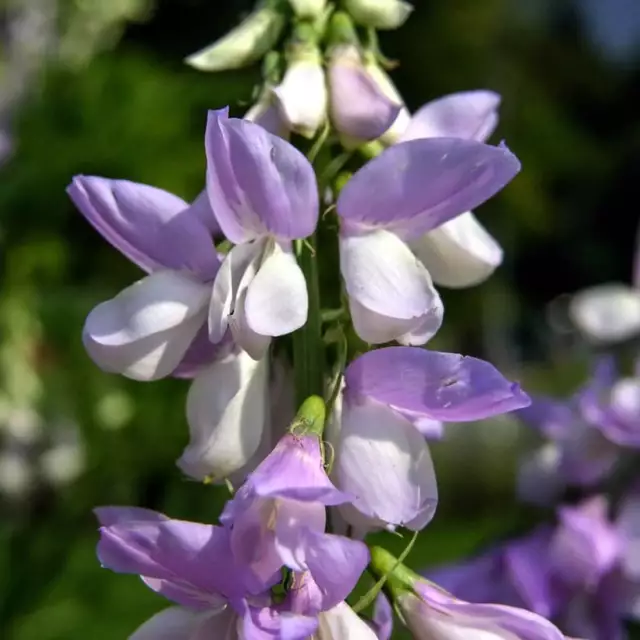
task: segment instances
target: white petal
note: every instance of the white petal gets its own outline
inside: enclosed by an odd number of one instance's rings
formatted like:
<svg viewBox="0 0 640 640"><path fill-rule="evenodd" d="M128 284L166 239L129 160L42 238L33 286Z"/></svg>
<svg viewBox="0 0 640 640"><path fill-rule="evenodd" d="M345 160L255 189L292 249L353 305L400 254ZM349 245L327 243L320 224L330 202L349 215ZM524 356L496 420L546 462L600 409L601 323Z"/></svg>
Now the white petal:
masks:
<svg viewBox="0 0 640 640"><path fill-rule="evenodd" d="M341 438L336 454L336 476L339 488L355 496L353 506L369 518L378 519L395 526L405 524L412 525L417 529L422 528L433 516L437 502L437 488L434 470L428 446L419 431L407 420L386 406L370 401L352 406L346 404L343 409ZM341 511L346 520L350 516L346 511Z"/></svg>
<svg viewBox="0 0 640 640"><path fill-rule="evenodd" d="M206 318L206 305L211 289L187 274L170 271L160 271L150 275L124 290L113 299L97 306L88 316L83 331L83 342L91 358L106 371L120 373L128 377L140 380L153 380L167 376L175 369Z"/></svg>
<svg viewBox="0 0 640 640"><path fill-rule="evenodd" d="M433 329L430 338L440 326L443 312L441 300L424 265L416 259L407 245L394 234L384 230L378 230L358 235L345 235L340 237L340 263L346 289L349 295L352 314L356 331L364 341L375 343L387 342L419 329L426 323Z"/></svg>
<svg viewBox="0 0 640 640"><path fill-rule="evenodd" d="M612 283L593 287L582 291L574 296L569 307L569 313L572 320L579 329L589 338L595 342L616 342L628 339L640 332L640 292L626 285Z"/></svg>
<svg viewBox="0 0 640 640"><path fill-rule="evenodd" d="M211 341L216 343L221 341L227 329L229 322L229 317L233 310L237 293L240 283L246 272L255 261L260 259L260 255L264 249L264 243L259 241L238 245L232 248L224 260L214 280L209 309L209 333Z"/></svg>
<svg viewBox="0 0 640 640"><path fill-rule="evenodd" d="M350 640L377 640L377 635L353 610L348 604L342 602L331 609L320 614L318 620L319 624L317 634L318 640L343 640L348 638Z"/></svg>
<svg viewBox="0 0 640 640"><path fill-rule="evenodd" d="M210 475L217 480L223 479L246 465L259 447L267 420L268 372L268 360L254 361L245 351L229 356L206 369L193 380L187 399L187 416L191 440L178 462L178 466L188 475L200 480Z"/></svg>
<svg viewBox="0 0 640 640"><path fill-rule="evenodd" d="M279 336L289 334L303 326L307 320L308 308L308 297L305 277L294 256L276 244L272 253L267 256L248 289L245 304L245 312L248 324L253 331L266 336Z"/></svg>
<svg viewBox="0 0 640 640"><path fill-rule="evenodd" d="M222 612L203 611L199 612L176 606L160 611L137 629L129 638L129 640L206 640L206 638L215 637L221 640L236 640L237 636L235 632L237 617L229 609Z"/></svg>
<svg viewBox="0 0 640 640"><path fill-rule="evenodd" d="M307 137L313 137L326 119L328 104L328 94L320 56L312 52L302 60L292 61L286 72L282 83L273 90L279 108L283 117L291 129Z"/></svg>
<svg viewBox="0 0 640 640"><path fill-rule="evenodd" d="M471 212L467 212L410 243L411 248L427 269L436 284L453 288L463 288L478 284L486 280L501 263L503 258L503 251L494 239L477 220Z"/></svg>

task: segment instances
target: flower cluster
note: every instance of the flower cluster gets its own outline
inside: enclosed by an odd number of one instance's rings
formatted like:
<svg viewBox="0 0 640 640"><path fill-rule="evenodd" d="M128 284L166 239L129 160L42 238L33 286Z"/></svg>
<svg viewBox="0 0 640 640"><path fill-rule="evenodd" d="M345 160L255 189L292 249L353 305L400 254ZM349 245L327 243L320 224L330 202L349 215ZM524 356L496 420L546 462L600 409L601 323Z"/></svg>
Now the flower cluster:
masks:
<svg viewBox="0 0 640 640"><path fill-rule="evenodd" d="M444 306L435 285L465 287L481 283L502 262L502 250L470 212L500 191L518 172L521 164L506 146L485 143L497 124L498 96L490 91L463 92L432 101L411 117L384 70L374 29L397 28L412 10L402 0L347 0L341 12L322 0L266 0L224 39L189 58L188 63L205 70L231 69L264 59L264 84L257 104L241 119L231 117L227 108L209 111L205 133L206 187L192 203L152 186L92 176L76 176L67 191L79 210L103 237L145 272L144 277L89 313L82 334L87 353L102 370L146 382L170 376L191 379L186 405L190 441L176 462L182 473L201 482L230 485L232 493L216 525L173 520L163 514L135 507L104 507L96 510L101 526L98 553L102 565L115 571L140 575L147 586L178 605L155 615L132 638L344 639L388 638L392 630L389 602L380 595L372 619L360 615L364 604L345 604L366 566L383 579L363 601L372 601L383 584L415 637L448 639L561 640L564 635L539 615L508 607L465 603L419 578L381 548L368 549L365 536L376 529L421 531L434 516L439 495L427 440L451 422L469 422L528 407L529 397L488 363L473 357L422 349L443 323ZM318 230L332 234L341 277L332 285L341 301L339 310L323 307L317 270L325 247L315 241ZM286 34L287 67L282 73L277 45ZM356 152L369 161L349 165L349 174L339 173ZM288 140L294 133L301 148L315 138L306 155ZM325 367L329 345L335 348L333 368ZM294 418L293 386L300 408Z"/></svg>

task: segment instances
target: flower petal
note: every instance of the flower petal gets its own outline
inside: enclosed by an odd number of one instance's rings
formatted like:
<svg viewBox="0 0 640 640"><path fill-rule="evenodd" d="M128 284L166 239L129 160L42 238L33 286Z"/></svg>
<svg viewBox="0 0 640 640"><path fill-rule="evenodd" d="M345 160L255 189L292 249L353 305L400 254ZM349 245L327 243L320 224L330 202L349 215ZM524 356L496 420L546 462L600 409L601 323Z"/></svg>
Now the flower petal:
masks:
<svg viewBox="0 0 640 640"><path fill-rule="evenodd" d="M429 450L423 436L409 421L385 406L371 401L360 404L344 403L340 438L336 453L335 473L338 486L343 490L355 496L353 506L369 518L380 520L395 526L405 525L415 530L421 529L434 515L437 502L437 491L436 480ZM340 510L346 520L350 520L348 510Z"/></svg>
<svg viewBox="0 0 640 640"><path fill-rule="evenodd" d="M410 347L387 347L366 353L355 360L348 366L345 373L347 398L367 397L402 411L407 411L439 420L459 422L477 420L527 406L531 401L517 384L510 383L490 364L481 360L456 354L436 352Z"/></svg>
<svg viewBox="0 0 640 640"><path fill-rule="evenodd" d="M367 546L362 542L336 535L320 533L307 529L305 534L307 538L307 555L306 560L308 569L313 579L323 596L322 609L327 610L335 606L346 598L355 587L370 558Z"/></svg>
<svg viewBox="0 0 640 640"><path fill-rule="evenodd" d="M368 228L379 227L395 231L407 239L416 238L484 202L501 190L520 170L520 162L505 146L495 147L474 141L451 138L435 138L409 141L392 146L357 172L342 190L337 203L338 214L345 220Z"/></svg>
<svg viewBox="0 0 640 640"><path fill-rule="evenodd" d="M177 463L184 473L199 480L209 477L222 480L248 463L260 444L267 417L268 367L267 359L256 361L242 351L213 364L194 379L187 398L187 419L189 424L190 442Z"/></svg>
<svg viewBox="0 0 640 640"><path fill-rule="evenodd" d="M443 311L441 300L434 288L428 273L422 264L417 261L406 244L395 235L384 229L362 234L340 234L340 265L346 289L350 299L356 330L361 337L368 342L377 343L390 341L422 325L425 318L430 321L434 334L441 322ZM367 315L367 311L382 317L381 321L374 315Z"/></svg>
<svg viewBox="0 0 640 640"><path fill-rule="evenodd" d="M176 369L206 318L206 305L210 289L186 274L169 271L158 271L127 288L111 300L98 305L87 317L83 331L83 342L91 358L105 371L120 373L131 378L141 380L155 380L166 376Z"/></svg>
<svg viewBox="0 0 640 640"><path fill-rule="evenodd" d="M213 278L220 264L208 228L183 199L160 189L127 181L80 175L75 177L66 191L81 212L103 237L132 261L148 272L165 268L190 271L204 279Z"/></svg>
<svg viewBox="0 0 640 640"><path fill-rule="evenodd" d="M317 502L327 506L340 504L349 501L352 497L336 489L329 479L323 465L319 439L315 436L300 436L288 434L283 437L275 448L250 476L249 483L258 496L287 498L299 501Z"/></svg>
<svg viewBox="0 0 640 640"><path fill-rule="evenodd" d="M390 640L393 630L393 612L388 598L381 592L376 599L374 606L373 617L371 623L376 633L378 640Z"/></svg>
<svg viewBox="0 0 640 640"><path fill-rule="evenodd" d="M121 507L112 506L108 507L98 507L93 510L101 525L102 526L109 526L123 522L125 523L135 521L143 522L147 521L154 522L170 520L167 516L161 513L148 509L137 507Z"/></svg>
<svg viewBox="0 0 640 640"><path fill-rule="evenodd" d="M341 602L332 608L320 614L319 619L319 628L317 636L319 640L339 640L343 639L356 640L379 640L379 636L371 629L363 619L358 616L346 602Z"/></svg>
<svg viewBox="0 0 640 640"><path fill-rule="evenodd" d="M277 243L272 253L268 255L250 284L247 291L244 308L248 326L255 332L264 336L279 336L289 334L303 326L307 320L308 308L308 295L305 277L292 253L284 250Z"/></svg>
<svg viewBox="0 0 640 640"><path fill-rule="evenodd" d="M212 236L221 236L222 234L219 224L212 209L209 197L205 188L190 205L190 214L198 218L207 229L208 229Z"/></svg>
<svg viewBox="0 0 640 640"><path fill-rule="evenodd" d="M397 118L402 107L400 103L391 100L368 73L362 62L361 55L355 45L343 45L335 48L331 55L328 71L331 102L331 117L334 125L338 132L358 142L376 139L386 132Z"/></svg>
<svg viewBox="0 0 640 640"><path fill-rule="evenodd" d="M497 110L501 101L501 96L491 91L477 90L451 94L432 101L423 106L414 114L408 127L401 137L401 141L405 141L424 138L447 137L469 139L484 142L491 134L497 125L498 119Z"/></svg>
<svg viewBox="0 0 640 640"><path fill-rule="evenodd" d="M471 212L466 212L410 243L410 247L427 269L436 284L452 288L464 288L479 284L488 278L502 262L503 252L499 245L477 220Z"/></svg>
<svg viewBox="0 0 640 640"><path fill-rule="evenodd" d="M209 638L233 638L231 634L237 623L237 616L232 610L227 609L220 613L213 613L209 611L194 611L181 607L172 607L161 611L147 621L130 636L128 640L205 640Z"/></svg>
<svg viewBox="0 0 640 640"><path fill-rule="evenodd" d="M629 339L640 332L640 292L626 285L611 283L585 289L573 297L569 306L569 313L572 320L581 332L589 339L597 343L619 342Z"/></svg>
<svg viewBox="0 0 640 640"><path fill-rule="evenodd" d="M283 239L303 238L314 232L317 223L319 208L318 190L314 170L304 155L286 141L269 133L259 125L243 120L228 118L226 111L209 111L205 143L207 155L207 189L212 207L226 237L237 245L262 235L270 234Z"/></svg>

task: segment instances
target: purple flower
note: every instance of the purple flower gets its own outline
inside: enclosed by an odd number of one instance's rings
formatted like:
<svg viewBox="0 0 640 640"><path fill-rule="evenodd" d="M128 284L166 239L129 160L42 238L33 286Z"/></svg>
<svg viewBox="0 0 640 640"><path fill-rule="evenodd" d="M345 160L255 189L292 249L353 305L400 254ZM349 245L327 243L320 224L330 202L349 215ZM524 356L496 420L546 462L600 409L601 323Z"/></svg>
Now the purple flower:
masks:
<svg viewBox="0 0 640 640"><path fill-rule="evenodd" d="M345 142L357 146L363 141L377 139L394 123L401 109L400 103L391 100L381 89L368 72L363 62L362 55L355 44L342 44L332 48L329 58L328 75L330 94L330 115L336 130L346 138Z"/></svg>
<svg viewBox="0 0 640 640"><path fill-rule="evenodd" d="M445 137L407 141L391 147L358 171L342 190L337 203L337 211L342 220L340 236L340 262L355 329L362 339L373 344L397 340L404 344L424 344L436 333L442 323L443 307L428 270L414 255L409 244L495 195L516 175L520 167L518 160L504 146L494 147L472 140Z"/></svg>
<svg viewBox="0 0 640 640"><path fill-rule="evenodd" d="M290 435L283 437L270 455L259 465L233 499L227 505L221 518L224 525L231 528L230 543L235 559L253 575L258 589L284 565L293 571L308 576L316 586L319 596L313 606L313 613L330 609L346 598L355 585L369 558L366 546L362 543L338 536L324 533L326 522L326 507L348 502L351 497L337 489L330 481L324 469L319 439L312 435Z"/></svg>
<svg viewBox="0 0 640 640"><path fill-rule="evenodd" d="M76 175L68 189L68 193L82 214L110 243L149 274L111 300L98 305L88 316L83 331L83 342L91 358L105 371L114 372L139 380L153 380L173 374L188 375L214 359L217 349L216 345L200 339L206 321L212 281L218 270L220 260L212 243L211 232L215 228L213 213L201 196L190 206L180 198L160 189L127 181Z"/></svg>
<svg viewBox="0 0 640 640"><path fill-rule="evenodd" d="M434 352L412 347L390 347L369 352L356 359L346 368L342 407L335 417L327 435L336 452L334 471L337 486L355 496L351 504L341 508L342 515L358 529L401 525L417 530L425 526L433 516L437 502L437 488L431 457L421 429L437 422L460 422L478 420L526 406L530 401L517 385L509 382L489 363L456 354Z"/></svg>
<svg viewBox="0 0 640 640"><path fill-rule="evenodd" d="M229 326L237 344L257 360L266 353L272 337L287 334L301 327L306 322L308 305L306 282L291 249L291 241L312 234L317 223L319 204L317 186L313 169L305 157L290 144L253 123L228 117L226 110L209 112L206 136L207 168L207 191L222 232L235 245L225 258L214 282L209 311L209 334L212 342L220 341Z"/></svg>
<svg viewBox="0 0 640 640"><path fill-rule="evenodd" d="M630 615L634 616L640 576L639 568L640 510L635 490L625 499L616 521L609 518L607 501L598 495L575 506L563 506L558 511L558 521L555 527L543 525L525 537L507 543L468 563L455 567L448 567L430 572L428 576L459 597L475 602L492 601L525 608L556 621L567 633L590 640L620 640L624 639L623 618Z"/></svg>

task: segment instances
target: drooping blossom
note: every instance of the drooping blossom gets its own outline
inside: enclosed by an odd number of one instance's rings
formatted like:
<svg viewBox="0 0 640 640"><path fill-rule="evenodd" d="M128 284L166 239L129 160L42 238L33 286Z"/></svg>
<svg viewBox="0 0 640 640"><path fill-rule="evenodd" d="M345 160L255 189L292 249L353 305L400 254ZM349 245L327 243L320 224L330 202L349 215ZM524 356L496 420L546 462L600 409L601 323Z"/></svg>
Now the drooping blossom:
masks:
<svg viewBox="0 0 640 640"><path fill-rule="evenodd" d="M335 451L334 477L338 487L354 496L352 503L339 507L343 517L361 532L374 528L402 526L415 530L423 528L433 517L437 502L437 488L434 470L425 436L433 433L439 423L475 421L527 406L529 399L516 384L508 382L490 363L456 354L435 352L409 347L388 347L369 352L356 359L347 367L341 405L336 413L327 436Z"/></svg>
<svg viewBox="0 0 640 640"><path fill-rule="evenodd" d="M309 236L314 230L317 222L319 205L316 180L312 167L303 155L290 144L253 123L228 117L226 110L209 112L205 143L207 156L207 191L222 232L235 245L226 256L214 281L208 317L210 341L218 342L229 327L236 343L255 359L262 359L273 337L290 333L303 325L307 319L308 299L305 278L292 252L292 240Z"/></svg>
<svg viewBox="0 0 640 640"><path fill-rule="evenodd" d="M388 588L412 636L419 640L458 640L463 638L467 640L565 640L563 633L544 617L521 608L497 604L473 603L457 598L432 582L424 579L403 566L397 567L393 556L380 547L373 547L372 552L372 567L375 573L388 576Z"/></svg>
<svg viewBox="0 0 640 640"><path fill-rule="evenodd" d="M384 134L397 118L402 106L400 102L389 97L370 74L365 62L366 58L361 50L355 29L347 14L343 12L335 12L332 17L330 25L330 39L331 45L328 52L328 67L327 74L329 87L331 123L340 135L343 145L350 147L359 145L366 141L373 140Z"/></svg>
<svg viewBox="0 0 640 640"><path fill-rule="evenodd" d="M337 202L337 212L341 219L340 241L340 262L355 330L364 341L375 344L396 340L404 344L417 345L426 343L439 329L443 316L443 306L427 268L414 254L409 245L426 234L492 197L516 175L520 167L518 160L504 146L494 147L472 140L442 137L407 141L388 148L357 172L342 190Z"/></svg>
<svg viewBox="0 0 640 640"><path fill-rule="evenodd" d="M285 25L285 17L280 8L277 0L266 0L233 29L220 39L186 58L186 63L199 70L213 72L240 68L248 65L258 60L274 47Z"/></svg>
<svg viewBox="0 0 640 640"><path fill-rule="evenodd" d="M379 29L395 29L400 27L406 21L413 9L412 5L402 0L345 0L344 7L353 17L357 22L364 26Z"/></svg>
<svg viewBox="0 0 640 640"><path fill-rule="evenodd" d="M207 312L213 280L221 262L212 242L211 233L216 224L206 198L200 197L190 206L181 198L157 188L127 181L88 176L75 176L67 191L79 210L102 236L149 275L123 291L113 299L99 305L89 314L83 329L83 342L90 357L105 371L119 373L138 380L153 380L173 374L190 375L201 366L213 360L218 347L206 339Z"/></svg>
<svg viewBox="0 0 640 640"><path fill-rule="evenodd" d="M559 506L556 525L542 525L526 536L497 546L475 560L456 566L441 568L428 573L428 577L461 598L475 602L491 601L525 608L555 621L568 634L588 640L621 640L625 637L624 618L638 616L640 526L640 505L637 490L633 489L623 501L616 518L612 520L606 498L598 495L585 500L576 506Z"/></svg>

